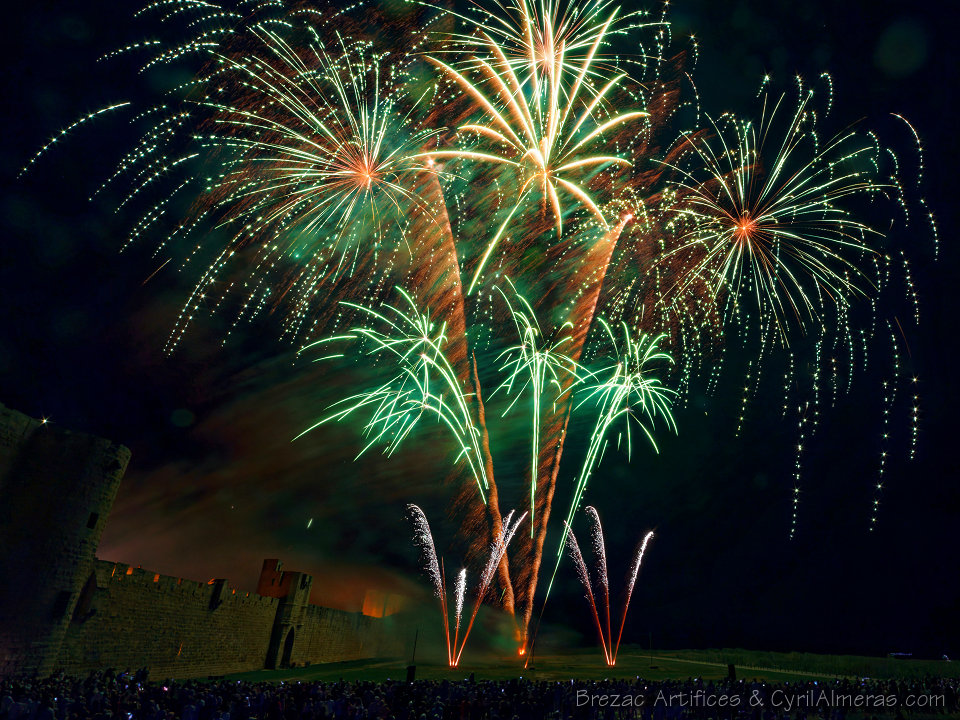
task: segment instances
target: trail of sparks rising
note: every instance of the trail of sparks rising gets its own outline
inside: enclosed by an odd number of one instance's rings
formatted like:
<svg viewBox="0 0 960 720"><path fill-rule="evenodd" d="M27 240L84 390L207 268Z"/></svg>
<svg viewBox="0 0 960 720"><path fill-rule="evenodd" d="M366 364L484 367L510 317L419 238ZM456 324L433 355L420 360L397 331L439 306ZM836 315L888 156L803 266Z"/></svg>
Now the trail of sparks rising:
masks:
<svg viewBox="0 0 960 720"><path fill-rule="evenodd" d="M613 658L615 663L617 654L624 630L627 612L633 593L645 552L649 542L654 536L654 531L648 531L644 537L638 550L630 572L623 614L617 640L614 646L614 651Z"/></svg>
<svg viewBox="0 0 960 720"><path fill-rule="evenodd" d="M425 514L418 506L411 504L407 506L408 515L414 527L414 544L420 550L421 564L427 572L435 595L441 604L444 632L447 648L448 661L452 661L452 651L450 639L445 580L444 574L439 563L433 536ZM458 628L460 614L458 609Z"/></svg>
<svg viewBox="0 0 960 720"><path fill-rule="evenodd" d="M455 623L454 646L455 648L458 642L464 603L466 587L466 568L463 568L458 575L455 588Z"/></svg>
<svg viewBox="0 0 960 720"><path fill-rule="evenodd" d="M610 658L611 664L615 662L614 657L615 652L610 641L612 637L611 628L610 593L606 552L602 528L599 515L594 507L588 506L584 512L593 520L592 542L598 570L597 576L599 581L601 593L601 599L605 612L607 644L610 651Z"/></svg>
<svg viewBox="0 0 960 720"><path fill-rule="evenodd" d="M569 526L565 524L565 531L566 543L578 574L586 592L586 596L590 606L597 629L605 659L608 665L612 665L612 659L603 630L596 604L596 600L589 572L581 550L574 534Z"/></svg>
<svg viewBox="0 0 960 720"><path fill-rule="evenodd" d="M424 512L418 506L411 504L406 507L414 528L414 543L420 551L421 562L429 577L435 593L440 601L449 667L458 667L469 636L480 607L488 593L494 575L518 527L526 519L526 512L514 521L512 510L502 521L502 530L490 545L488 558L480 576L471 613L461 639L460 635L466 591L467 572L465 567L458 573L454 589L454 635L451 641L446 584L441 562L437 560L434 540Z"/></svg>
<svg viewBox="0 0 960 720"><path fill-rule="evenodd" d="M548 346L543 344L541 338L542 334L533 309L523 296L516 292L511 283L515 301L511 302L510 296L497 287L505 301L515 325L519 343L503 351L500 356L502 363L501 372L507 376L498 389L514 395L514 399L504 412L504 416L512 410L522 395L529 391L532 400L531 421L530 499L531 539L536 531L534 524L540 447L540 431L544 404L552 390L552 402L556 403L564 393L561 375L577 376L577 364L562 351L570 343L571 337L565 334L556 342Z"/></svg>
<svg viewBox="0 0 960 720"><path fill-rule="evenodd" d="M580 580L584 587L596 626L607 666L615 666L630 603L643 558L649 542L654 537L654 532L650 531L644 536L631 567L627 583L627 588L618 635L614 640L611 629L611 613L609 583L604 538L599 515L594 507L588 506L585 511L591 520L591 532L594 552L597 565L597 580L599 584L600 602L604 612L604 619L600 616L595 588L581 550L574 534L569 525L565 524L567 546Z"/></svg>

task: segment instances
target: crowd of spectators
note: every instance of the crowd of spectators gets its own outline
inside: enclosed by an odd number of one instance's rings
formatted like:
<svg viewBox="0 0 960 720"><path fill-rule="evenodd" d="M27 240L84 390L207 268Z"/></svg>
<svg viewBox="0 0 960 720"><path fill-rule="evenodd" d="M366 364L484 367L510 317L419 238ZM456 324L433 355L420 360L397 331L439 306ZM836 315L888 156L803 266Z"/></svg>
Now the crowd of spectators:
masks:
<svg viewBox="0 0 960 720"><path fill-rule="evenodd" d="M651 681L640 679L596 681L545 681L522 679L491 681L460 680L299 682L256 682L224 680L148 681L146 672L120 673L105 671L78 680L58 673L44 679L0 679L0 720L269 720L341 718L347 720L610 720L633 718L647 720L713 719L766 720L838 719L897 717L960 717L960 681L946 678L918 680L836 680L774 683L742 680L706 681L699 679Z"/></svg>

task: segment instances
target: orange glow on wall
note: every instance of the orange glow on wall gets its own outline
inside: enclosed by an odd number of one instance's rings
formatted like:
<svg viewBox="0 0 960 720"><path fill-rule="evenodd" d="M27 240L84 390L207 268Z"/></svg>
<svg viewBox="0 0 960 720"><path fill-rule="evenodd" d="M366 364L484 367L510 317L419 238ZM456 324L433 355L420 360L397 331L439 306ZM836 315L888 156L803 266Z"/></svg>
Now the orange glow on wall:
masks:
<svg viewBox="0 0 960 720"><path fill-rule="evenodd" d="M128 567L126 574L127 575L132 575L133 573L133 569L132 567Z"/></svg>
<svg viewBox="0 0 960 720"><path fill-rule="evenodd" d="M153 582L158 582L160 578L160 574L158 573L157 573L154 575Z"/></svg>
<svg viewBox="0 0 960 720"><path fill-rule="evenodd" d="M394 614L400 611L403 598L398 595L389 593L376 589L368 589L364 595L361 611L363 615L380 618Z"/></svg>

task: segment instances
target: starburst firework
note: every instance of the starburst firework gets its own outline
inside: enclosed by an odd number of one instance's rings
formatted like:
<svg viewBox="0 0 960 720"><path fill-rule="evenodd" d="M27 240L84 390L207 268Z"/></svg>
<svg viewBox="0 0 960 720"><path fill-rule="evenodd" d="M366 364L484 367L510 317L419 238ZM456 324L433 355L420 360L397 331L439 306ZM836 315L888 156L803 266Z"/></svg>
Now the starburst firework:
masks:
<svg viewBox="0 0 960 720"><path fill-rule="evenodd" d="M906 221L909 215L897 157L871 134L851 130L824 143L816 126L822 119L805 87L785 123L782 102L765 104L758 123L725 116L701 128L698 99L684 100L690 82L681 57L668 58L669 24L604 0L493 1L461 14L417 4L397 21L368 8L338 9L278 1L259 5L159 0L141 12L181 31L173 42L152 39L118 50L117 57L142 57L141 72L188 65L190 80L134 118L146 128L104 185L128 183L119 207L135 212L129 242L173 221L157 242L163 268L179 249L199 277L173 328L169 348L174 349L191 321L208 307L234 307L234 322L274 310L304 351L342 359L341 342L363 349L357 357L387 373L385 381L337 402L313 427L362 415L367 449L381 445L390 456L430 418L443 428L452 445L451 477L465 477L455 503L478 556L509 530L501 513L482 387L500 387L511 418L529 405L530 450L522 488L531 526L512 545L512 558L491 552L483 577L500 581L504 607L516 616L521 655L530 647L529 627L555 495L569 490L568 526L614 436L631 451L633 426L652 442L655 419L673 429L672 400L686 398L699 378L714 393L732 340L755 331L762 338L747 361L740 420L774 351L785 352L784 416L793 404L799 419L791 533L796 529L802 444L815 432L822 385L849 390L858 356L865 363L874 326L894 327L886 317L877 321L877 299L893 273L891 256L875 247L883 224L860 217L863 200L892 199ZM560 462L572 416L584 418L586 458L568 484ZM796 399L799 337L811 345L812 388ZM456 583L456 618L450 659L457 658L465 578ZM866 297L871 315L863 328L854 327L854 304ZM119 103L84 117L68 130L129 106ZM628 56L616 53L613 40L629 39L640 51ZM910 455L915 451L918 396L914 395ZM674 141L677 114L692 129ZM916 294L904 255L903 273L916 309ZM896 395L896 376L883 389L886 404ZM840 353L849 358L846 378L836 368ZM569 535L563 526L556 562ZM607 615L607 650L614 648Z"/></svg>
<svg viewBox="0 0 960 720"><path fill-rule="evenodd" d="M682 177L676 183L681 200L676 209L681 225L688 228L664 260L670 261L677 255L690 259L690 267L670 292L685 295L691 283L706 279L715 302L726 302L732 315L741 303L750 301L759 316L775 327L780 340L788 341L788 324L822 324L825 304L847 307L855 295L865 295L871 281L864 275L863 260L875 252L868 240L881 234L855 217L843 203L893 190L877 180L877 146L851 129L825 142L818 138L812 91L801 89L802 94L782 134L775 131L785 96L773 103L766 99L759 123L725 117L713 123L713 136L683 135L688 164L676 167Z"/></svg>

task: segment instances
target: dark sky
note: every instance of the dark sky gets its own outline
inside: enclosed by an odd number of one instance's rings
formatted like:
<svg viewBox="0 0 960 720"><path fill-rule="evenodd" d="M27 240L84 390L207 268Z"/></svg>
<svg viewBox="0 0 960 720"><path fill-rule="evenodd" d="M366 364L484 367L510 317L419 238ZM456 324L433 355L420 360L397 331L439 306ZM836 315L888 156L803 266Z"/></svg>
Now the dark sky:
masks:
<svg viewBox="0 0 960 720"><path fill-rule="evenodd" d="M275 556L317 575L318 601L356 609L367 587L380 586L410 593L420 584L401 506L414 501L438 509L446 495L422 448L414 445L388 463L376 455L352 464L359 441L348 427L289 442L326 404L324 371L295 362L290 349L260 327L248 328L223 347L222 319L203 320L173 357L161 351L190 282L169 265L158 273L149 240L118 253L128 225L105 204L85 200L124 149L122 124L104 121L81 130L21 181L15 173L51 134L85 113L140 91L114 66L94 63L100 54L144 35L114 3L36 2L4 10L4 48L0 273L0 403L127 444L134 455L101 544L100 557L199 579L222 575L251 588L262 558ZM610 455L588 497L604 516L614 583L641 533L655 526L659 535L647 559L625 639L668 647L738 646L771 649L879 652L960 653L960 574L957 562L960 495L953 428L957 400L956 255L957 55L948 2L711 0L676 0L672 14L676 35L695 33L701 45L696 79L704 105L714 112L752 110L758 79L767 71L779 78L831 71L837 86L836 126L897 111L912 119L927 147L925 195L941 226L941 261L930 262L929 240L920 230L902 241L912 255L922 306L921 324L909 332L909 369L917 374L922 413L918 458L907 464L903 441L892 455L877 533L866 533L878 454L880 369L859 376L852 394L827 413L806 457L799 536L788 542L793 432L772 401L757 400L740 439L731 433L737 397L711 402L709 417L694 409L678 413L679 437L663 439L660 457L639 451L631 464ZM544 621L585 632L583 600L568 567ZM908 428L906 407L897 408L895 440Z"/></svg>

